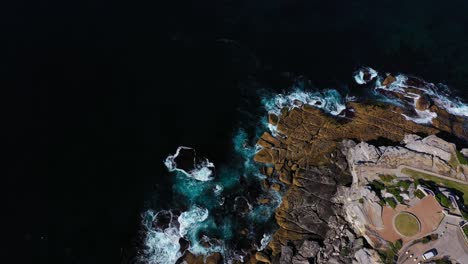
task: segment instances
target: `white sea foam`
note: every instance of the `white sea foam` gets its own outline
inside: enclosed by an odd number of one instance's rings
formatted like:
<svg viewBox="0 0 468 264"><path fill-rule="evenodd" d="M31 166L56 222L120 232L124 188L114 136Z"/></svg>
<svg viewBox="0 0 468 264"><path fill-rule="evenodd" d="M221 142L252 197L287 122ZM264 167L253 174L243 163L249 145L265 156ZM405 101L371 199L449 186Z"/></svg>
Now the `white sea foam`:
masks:
<svg viewBox="0 0 468 264"><path fill-rule="evenodd" d="M180 237L185 237L190 229L193 228L195 224L201 222L205 221L208 217L209 213L207 209L194 206L191 210L184 212L178 217L178 221L180 225L179 230Z"/></svg>
<svg viewBox="0 0 468 264"><path fill-rule="evenodd" d="M357 83L361 85L369 82L378 76L378 72L373 69L369 67L365 67L363 68L362 68L358 71L355 73L354 78L356 82ZM369 80L365 80L365 75L367 72L370 76Z"/></svg>
<svg viewBox="0 0 468 264"><path fill-rule="evenodd" d="M433 119L437 118L437 114L428 110L421 111L416 109L416 101L419 99L420 95L415 93L410 92L406 89L410 88L418 90L424 93L430 97L438 107L445 109L449 113L455 115L468 117L468 104L465 103L459 98L451 96L448 87L441 85L437 86L432 83L428 83L420 79L417 79L421 86L410 85L408 82L409 77L403 74L395 75L396 80L392 83L386 86L381 85L380 82L376 85L376 89L381 89L401 94L414 102L414 107L417 117L410 117L406 115L402 115L407 119L420 124L431 124ZM440 89L440 87L444 88L445 92ZM399 101L401 100L395 99L393 99Z"/></svg>
<svg viewBox="0 0 468 264"><path fill-rule="evenodd" d="M427 110L421 111L416 109L417 117L411 117L404 114L402 114L406 119L414 122L420 124L432 124L432 120L435 118L437 118L437 113Z"/></svg>
<svg viewBox="0 0 468 264"><path fill-rule="evenodd" d="M195 206L188 211L181 213L176 222L172 220L174 218L172 212L164 210L156 213L149 209L143 216L143 224L146 229L145 248L144 253L141 257L141 259L144 263L151 264L159 264L174 263L182 256L183 252L180 252L180 246L179 241L181 238L185 238L190 231L198 228L198 225L207 219L209 214L207 209ZM171 220L165 228L158 227L154 227L153 223L160 214L169 214Z"/></svg>
<svg viewBox="0 0 468 264"><path fill-rule="evenodd" d="M440 106L444 108L445 110L451 114L459 116L463 116L468 117L468 104L462 102L461 99L457 98L451 99L449 97L442 95L437 96L439 97L434 98L435 103Z"/></svg>
<svg viewBox="0 0 468 264"><path fill-rule="evenodd" d="M143 215L143 224L146 228L147 232L146 231L145 245L146 247L144 251L145 253L142 257L142 259L145 263L150 264L175 263L182 255L180 251L180 243L179 245L180 234L179 229L175 223L169 223L169 227L162 229L153 227L153 223L158 215L169 211L154 212L150 210Z"/></svg>
<svg viewBox="0 0 468 264"><path fill-rule="evenodd" d="M199 181L209 181L213 179L213 169L215 168L214 164L207 159L202 160L201 162L197 163L196 156L194 156L193 165L194 169L190 170L188 172L184 170L177 167L175 160L179 155L181 150L195 150L189 147L182 146L177 148L176 153L167 157L164 162L165 165L169 171L177 171L183 173L187 176L191 178L195 179Z"/></svg>
<svg viewBox="0 0 468 264"><path fill-rule="evenodd" d="M305 104L310 105L322 109L326 112L332 115L339 115L342 111L346 109L345 103L342 97L338 91L334 89L329 89L321 91L307 91L297 88L295 90L286 94L276 94L275 96L268 98L264 98L262 101L265 108L269 113L273 113L279 115L282 108L286 107L290 109L297 107L300 107Z"/></svg>
<svg viewBox="0 0 468 264"><path fill-rule="evenodd" d="M216 184L214 188L213 192L214 190L215 195L220 195L223 190L223 187L222 186L217 184L217 186Z"/></svg>
<svg viewBox="0 0 468 264"><path fill-rule="evenodd" d="M260 247L257 247L257 251L261 251L265 249L268 245L272 238L272 235L270 234L263 234L263 237L260 242Z"/></svg>

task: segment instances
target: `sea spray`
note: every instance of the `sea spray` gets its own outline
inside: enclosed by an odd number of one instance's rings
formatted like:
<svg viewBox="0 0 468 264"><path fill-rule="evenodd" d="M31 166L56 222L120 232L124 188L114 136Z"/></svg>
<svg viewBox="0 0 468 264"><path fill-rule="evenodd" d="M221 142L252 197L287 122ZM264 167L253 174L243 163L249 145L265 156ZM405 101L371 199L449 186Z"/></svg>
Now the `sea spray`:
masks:
<svg viewBox="0 0 468 264"><path fill-rule="evenodd" d="M265 246L266 240L261 234L271 234L277 228L274 219L274 213L281 201L281 196L275 191L261 187L260 181L266 177L260 173L259 165L253 161L253 157L260 148L254 143L265 128L261 127L256 130L255 136L249 136L243 129L239 129L233 138L233 159L229 165L221 166L214 172L214 165L206 159L199 159L194 149L189 147L179 147L174 154L169 155L164 163L174 177L173 194L176 208L187 208L178 214L174 213L170 225L163 228L155 226L155 213L149 209L144 215L144 224L146 231L146 247L141 258L145 263L172 263L183 255L182 249L179 241L183 239L189 242L188 251L195 255L202 255L206 256L216 252L221 253L226 263L236 260L242 260L249 251L257 245ZM197 172L202 172L205 167L211 172L203 175L209 175L209 179L197 176ZM239 234L240 230L249 230L243 235ZM271 201L266 204L259 201Z"/></svg>

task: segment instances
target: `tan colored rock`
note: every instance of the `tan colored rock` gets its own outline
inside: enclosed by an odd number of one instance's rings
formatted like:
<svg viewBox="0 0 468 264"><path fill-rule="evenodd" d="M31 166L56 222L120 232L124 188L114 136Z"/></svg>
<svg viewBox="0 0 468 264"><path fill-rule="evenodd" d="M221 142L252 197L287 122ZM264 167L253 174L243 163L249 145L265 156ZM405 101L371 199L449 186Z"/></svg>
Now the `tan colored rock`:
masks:
<svg viewBox="0 0 468 264"><path fill-rule="evenodd" d="M262 252L257 252L255 255L256 260L264 263L271 264L270 258L264 253Z"/></svg>
<svg viewBox="0 0 468 264"><path fill-rule="evenodd" d="M261 163L268 164L273 164L273 159L271 154L270 153L270 149L269 149L263 148L265 149L261 149L254 157L254 161Z"/></svg>
<svg viewBox="0 0 468 264"><path fill-rule="evenodd" d="M394 76L390 75L388 75L384 80L382 83L382 85L387 86L391 84L396 81L396 78Z"/></svg>
<svg viewBox="0 0 468 264"><path fill-rule="evenodd" d="M222 257L220 253L215 253L211 255L206 258L206 262L204 263L209 264L221 264L222 262Z"/></svg>
<svg viewBox="0 0 468 264"><path fill-rule="evenodd" d="M284 183L289 185L292 184L292 177L291 173L284 171L279 174L279 180Z"/></svg>
<svg viewBox="0 0 468 264"><path fill-rule="evenodd" d="M420 110L421 111L428 110L431 105L431 103L429 97L425 95L421 95L419 99L417 100L416 101L416 109Z"/></svg>
<svg viewBox="0 0 468 264"><path fill-rule="evenodd" d="M266 174L264 175L268 176L272 176L274 171L274 168L272 167L267 167L266 170Z"/></svg>
<svg viewBox="0 0 468 264"><path fill-rule="evenodd" d="M271 189L273 189L275 191L279 192L281 189L281 185L277 183L275 183L271 185Z"/></svg>
<svg viewBox="0 0 468 264"><path fill-rule="evenodd" d="M270 124L274 126L276 126L278 122L279 118L275 114L271 113L269 113L268 118L269 125Z"/></svg>

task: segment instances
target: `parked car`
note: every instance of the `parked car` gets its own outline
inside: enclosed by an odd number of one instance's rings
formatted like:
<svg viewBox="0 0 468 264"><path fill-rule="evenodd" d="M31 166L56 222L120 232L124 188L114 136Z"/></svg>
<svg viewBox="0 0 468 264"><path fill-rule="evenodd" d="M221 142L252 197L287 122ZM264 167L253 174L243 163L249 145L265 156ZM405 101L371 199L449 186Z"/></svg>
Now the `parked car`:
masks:
<svg viewBox="0 0 468 264"><path fill-rule="evenodd" d="M422 257L425 260L427 260L432 258L438 255L438 253L436 249L434 249L436 248L432 249L423 254Z"/></svg>

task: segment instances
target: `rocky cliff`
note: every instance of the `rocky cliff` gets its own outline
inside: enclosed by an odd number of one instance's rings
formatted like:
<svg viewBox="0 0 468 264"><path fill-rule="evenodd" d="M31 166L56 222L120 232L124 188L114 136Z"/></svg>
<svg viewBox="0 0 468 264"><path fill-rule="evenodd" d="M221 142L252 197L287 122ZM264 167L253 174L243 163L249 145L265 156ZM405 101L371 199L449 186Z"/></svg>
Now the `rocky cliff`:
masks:
<svg viewBox="0 0 468 264"><path fill-rule="evenodd" d="M308 241L316 241L322 246L311 258L315 258L319 263L349 263L353 260L370 255L360 250L362 246L354 247L355 235L349 230L347 221L341 216L345 216L341 203L334 201L338 186L351 185L352 179L345 156L341 151L343 139L352 139L360 141L387 140L394 142L401 142L407 134L415 134L432 135L441 132L438 128L420 125L407 120L398 112L396 107L368 105L357 103L348 103L346 117L338 118L332 117L313 107L306 105L290 109L283 109L279 116L270 114L269 123L277 128L275 136L265 132L258 143L262 148L255 157L256 161L267 165L265 172L271 181L277 178L284 184L286 189L282 204L276 213L276 220L280 228L275 234L269 246L273 262L287 263L291 259L297 259L301 257L300 248ZM290 259L291 252L296 252Z"/></svg>

